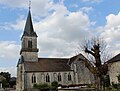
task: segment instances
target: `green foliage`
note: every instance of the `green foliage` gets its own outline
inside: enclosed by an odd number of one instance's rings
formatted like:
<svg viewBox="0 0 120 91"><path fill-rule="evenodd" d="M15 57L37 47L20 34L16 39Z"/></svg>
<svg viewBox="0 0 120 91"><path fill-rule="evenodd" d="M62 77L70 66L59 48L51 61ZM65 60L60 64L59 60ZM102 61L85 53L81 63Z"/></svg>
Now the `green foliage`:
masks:
<svg viewBox="0 0 120 91"><path fill-rule="evenodd" d="M107 76L104 76L104 87L109 87L110 85L110 80L109 75L105 75Z"/></svg>
<svg viewBox="0 0 120 91"><path fill-rule="evenodd" d="M22 90L25 91L29 91L26 89Z"/></svg>
<svg viewBox="0 0 120 91"><path fill-rule="evenodd" d="M120 89L111 88L113 89L109 90L107 91L120 91Z"/></svg>
<svg viewBox="0 0 120 91"><path fill-rule="evenodd" d="M12 77L9 82L11 88L14 88L16 84L16 77Z"/></svg>
<svg viewBox="0 0 120 91"><path fill-rule="evenodd" d="M58 87L58 82L57 81L53 81L51 84L52 88L55 89Z"/></svg>
<svg viewBox="0 0 120 91"><path fill-rule="evenodd" d="M2 83L2 87L5 89L7 86L7 82L8 81L4 80L0 83Z"/></svg>
<svg viewBox="0 0 120 91"><path fill-rule="evenodd" d="M34 84L34 86L33 87L41 90L50 89L52 87L46 83L43 84Z"/></svg>
<svg viewBox="0 0 120 91"><path fill-rule="evenodd" d="M3 88L5 88L9 87L11 75L10 76L9 72L1 72L0 75L4 77L6 79L2 81Z"/></svg>
<svg viewBox="0 0 120 91"><path fill-rule="evenodd" d="M113 91L120 91L120 90L114 89L110 90Z"/></svg>
<svg viewBox="0 0 120 91"><path fill-rule="evenodd" d="M6 81L9 83L11 76L9 73L10 72L1 72L0 75L6 78Z"/></svg>
<svg viewBox="0 0 120 91"><path fill-rule="evenodd" d="M44 91L45 90L52 89L56 89L58 86L58 82L56 81L54 81L50 84L52 85L46 84L48 83L40 84L35 84L34 83L33 88L43 90Z"/></svg>

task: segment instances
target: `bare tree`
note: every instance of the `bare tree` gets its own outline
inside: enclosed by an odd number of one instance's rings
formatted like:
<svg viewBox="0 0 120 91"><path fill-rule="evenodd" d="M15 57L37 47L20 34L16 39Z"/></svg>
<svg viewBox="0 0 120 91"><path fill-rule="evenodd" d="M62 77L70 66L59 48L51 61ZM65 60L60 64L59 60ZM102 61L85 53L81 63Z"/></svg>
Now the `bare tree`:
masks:
<svg viewBox="0 0 120 91"><path fill-rule="evenodd" d="M81 49L86 53L91 56L90 59L91 57L91 61L90 62L94 65L90 68L92 69L91 72L95 75L96 87L96 91L100 91L103 85L103 77L106 72L105 67L103 65L104 60L105 62L105 57L101 56L104 55L105 55L105 50L107 45L106 44L106 43L103 38L98 37L94 37L94 38L89 39L91 40L86 40L83 42L82 43L80 46ZM103 61L101 60L104 59Z"/></svg>

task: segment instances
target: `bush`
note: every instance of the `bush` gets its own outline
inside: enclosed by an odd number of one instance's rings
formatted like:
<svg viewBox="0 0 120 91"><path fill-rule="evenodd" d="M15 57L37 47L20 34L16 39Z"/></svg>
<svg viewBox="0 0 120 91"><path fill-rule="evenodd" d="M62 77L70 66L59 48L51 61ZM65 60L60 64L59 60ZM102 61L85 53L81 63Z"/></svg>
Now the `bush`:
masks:
<svg viewBox="0 0 120 91"><path fill-rule="evenodd" d="M42 90L49 89L51 88L50 85L49 85L46 83L42 84L34 84L33 88L34 86L34 88Z"/></svg>
<svg viewBox="0 0 120 91"><path fill-rule="evenodd" d="M51 84L52 88L55 89L58 87L58 82L57 81L53 81Z"/></svg>
<svg viewBox="0 0 120 91"><path fill-rule="evenodd" d="M54 81L50 84L52 85L46 84L48 83L40 84L35 84L34 83L33 88L38 89L40 89L42 91L43 90L44 91L52 89L57 89L58 85L58 82L56 81Z"/></svg>

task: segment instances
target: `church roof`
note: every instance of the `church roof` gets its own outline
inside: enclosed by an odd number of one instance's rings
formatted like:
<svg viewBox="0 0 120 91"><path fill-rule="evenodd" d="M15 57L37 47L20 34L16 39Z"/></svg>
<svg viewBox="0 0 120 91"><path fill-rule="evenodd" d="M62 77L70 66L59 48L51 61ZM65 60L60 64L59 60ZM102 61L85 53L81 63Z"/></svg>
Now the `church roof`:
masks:
<svg viewBox="0 0 120 91"><path fill-rule="evenodd" d="M68 64L68 60L70 59L65 58L67 59L63 58L39 58L39 61L37 62L32 62L26 61L25 64L25 71L28 72L57 72L60 71L58 72L63 71L72 71L70 66Z"/></svg>
<svg viewBox="0 0 120 91"><path fill-rule="evenodd" d="M107 63L111 63L115 62L120 61L120 53L108 61L107 62Z"/></svg>
<svg viewBox="0 0 120 91"><path fill-rule="evenodd" d="M18 68L18 65L23 63L24 61L24 57L22 55L21 58L19 58L17 65Z"/></svg>
<svg viewBox="0 0 120 91"><path fill-rule="evenodd" d="M37 37L36 31L35 33L34 30L32 22L31 14L30 10L29 10L27 19L24 30L23 36L32 36Z"/></svg>

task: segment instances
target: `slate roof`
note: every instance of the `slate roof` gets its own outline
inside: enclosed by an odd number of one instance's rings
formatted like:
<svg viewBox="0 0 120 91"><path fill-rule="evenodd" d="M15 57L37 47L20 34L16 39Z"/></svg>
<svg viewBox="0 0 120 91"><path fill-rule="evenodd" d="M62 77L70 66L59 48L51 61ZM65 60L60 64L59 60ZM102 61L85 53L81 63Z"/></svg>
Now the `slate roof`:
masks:
<svg viewBox="0 0 120 91"><path fill-rule="evenodd" d="M111 59L107 61L107 63L111 63L115 62L120 61L120 53Z"/></svg>
<svg viewBox="0 0 120 91"><path fill-rule="evenodd" d="M58 72L63 71L72 71L70 66L68 64L68 60L70 59L64 58L39 58L39 61L37 62L30 62L28 61L24 62L25 70L27 72L57 72L60 71Z"/></svg>
<svg viewBox="0 0 120 91"><path fill-rule="evenodd" d="M19 58L17 65L18 68L18 65L23 63L24 61L24 57L22 55L21 58Z"/></svg>
<svg viewBox="0 0 120 91"><path fill-rule="evenodd" d="M36 31L35 33L34 30L32 22L31 14L30 9L28 15L27 19L24 30L23 36L21 37L26 36L32 36L37 37Z"/></svg>

